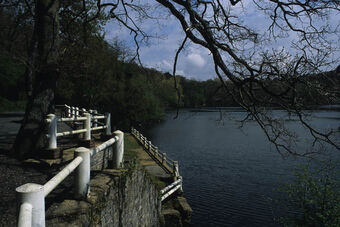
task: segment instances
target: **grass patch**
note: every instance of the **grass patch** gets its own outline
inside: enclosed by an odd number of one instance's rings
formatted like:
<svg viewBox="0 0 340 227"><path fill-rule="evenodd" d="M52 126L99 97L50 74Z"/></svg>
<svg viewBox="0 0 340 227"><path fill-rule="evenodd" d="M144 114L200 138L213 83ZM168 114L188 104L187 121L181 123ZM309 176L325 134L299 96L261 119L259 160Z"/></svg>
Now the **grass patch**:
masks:
<svg viewBox="0 0 340 227"><path fill-rule="evenodd" d="M152 184L154 184L159 191L166 187L167 185L166 183L162 181L157 177L153 176L149 174L148 175L148 176Z"/></svg>
<svg viewBox="0 0 340 227"><path fill-rule="evenodd" d="M141 148L141 147L136 139L129 133L125 133L124 140L125 149L128 150Z"/></svg>
<svg viewBox="0 0 340 227"><path fill-rule="evenodd" d="M136 149L140 148L140 146L134 137L129 133L125 133L124 136L124 147L125 145L124 158L125 160L129 160L138 159L138 155Z"/></svg>

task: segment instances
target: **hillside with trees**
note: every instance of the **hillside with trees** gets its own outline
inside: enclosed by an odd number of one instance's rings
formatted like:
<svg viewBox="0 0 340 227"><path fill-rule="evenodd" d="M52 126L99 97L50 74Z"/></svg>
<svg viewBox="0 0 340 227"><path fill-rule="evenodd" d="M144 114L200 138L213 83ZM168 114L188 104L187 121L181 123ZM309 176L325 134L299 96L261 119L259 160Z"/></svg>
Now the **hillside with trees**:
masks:
<svg viewBox="0 0 340 227"><path fill-rule="evenodd" d="M279 152L294 153L285 142L290 133L263 110L262 106L276 106L299 117L300 124L310 129L310 134L319 142L326 142L339 149L339 144L332 140L334 132L325 133L313 128L304 120L303 111L311 105L330 104L339 103L339 68L332 72L330 67L338 64L332 55L337 49L335 38L338 34L338 27L328 23L328 16L339 12L339 3L332 1L313 1L299 2L287 0L273 1L254 1L253 6L255 11L264 15L269 21L268 34L262 35L262 31L252 27L247 15L238 14L246 1L208 1L156 0L149 3L142 1L112 1L90 0L63 1L53 0L6 0L0 2L0 68L2 110L25 108L25 115L13 149L19 154L27 154L31 151L39 149L38 139L43 138L44 119L47 114L53 112L55 103L63 103L98 109L102 112L111 111L115 126L125 129L131 125L142 124L162 119L165 109L181 107L222 106L240 106L256 121ZM183 40L176 53L172 72L163 74L152 69L146 69L141 64L139 52L140 44L154 35L143 30L142 24L146 20L157 22L158 18L152 15L157 11L160 17L165 14L178 22L183 33ZM176 74L176 67L178 56L188 42L210 53L218 80L199 81L189 80ZM136 51L132 52L119 39L111 41L105 40L104 25L109 21L115 21L128 30L134 39ZM280 48L266 49L269 41L287 38L291 33L296 35L296 40L287 40L291 45L292 53Z"/></svg>

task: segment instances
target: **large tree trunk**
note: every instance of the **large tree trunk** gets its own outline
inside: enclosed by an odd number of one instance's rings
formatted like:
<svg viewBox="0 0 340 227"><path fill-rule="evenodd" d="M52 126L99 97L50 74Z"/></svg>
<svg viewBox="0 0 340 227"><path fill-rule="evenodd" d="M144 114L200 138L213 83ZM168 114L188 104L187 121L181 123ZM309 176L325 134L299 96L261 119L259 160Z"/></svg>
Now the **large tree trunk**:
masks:
<svg viewBox="0 0 340 227"><path fill-rule="evenodd" d="M19 158L24 158L39 151L43 147L45 139L45 121L46 115L54 111L53 109L55 88L58 75L58 69L57 65L58 61L58 51L59 43L58 34L59 30L58 13L59 3L58 5L58 0L37 0L36 3L35 28L37 45L36 52L37 59L34 60L35 66L35 75L33 87L33 93L28 102L25 113L24 119L15 141L13 149L15 153L14 155Z"/></svg>

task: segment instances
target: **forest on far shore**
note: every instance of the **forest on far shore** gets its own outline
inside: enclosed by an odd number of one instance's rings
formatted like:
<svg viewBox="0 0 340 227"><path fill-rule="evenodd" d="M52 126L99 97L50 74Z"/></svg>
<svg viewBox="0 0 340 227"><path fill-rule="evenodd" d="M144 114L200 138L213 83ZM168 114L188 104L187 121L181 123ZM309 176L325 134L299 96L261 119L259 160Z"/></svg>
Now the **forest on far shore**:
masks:
<svg viewBox="0 0 340 227"><path fill-rule="evenodd" d="M59 76L56 89L55 103L72 105L84 108L97 109L101 112L110 112L112 116L112 122L116 127L125 129L133 125L155 122L163 119L166 110L182 107L213 107L238 106L228 92L233 92L234 86L226 80L227 86L221 86L220 79L213 79L205 81L199 81L176 75L177 89L175 85L175 78L169 73L160 72L155 69L151 69L140 66L132 59L133 54L119 38L109 41L104 38L103 26L107 18L100 18L84 25L79 21L74 21L66 14L60 14L60 21L62 35L60 41L62 58L58 64ZM27 98L27 83L25 75L29 63L24 60L30 53L28 40L31 38L33 26L30 16L19 10L15 10L0 8L0 15L0 44L0 112L24 110ZM297 96L302 103L309 105L336 104L337 97L325 100L315 92L302 84L297 90ZM309 81L317 80L321 87L333 86L340 86L340 67L333 71L315 75L301 76L301 80ZM263 82L273 90L280 90L279 80L269 79ZM254 90L267 104L270 97L254 86Z"/></svg>

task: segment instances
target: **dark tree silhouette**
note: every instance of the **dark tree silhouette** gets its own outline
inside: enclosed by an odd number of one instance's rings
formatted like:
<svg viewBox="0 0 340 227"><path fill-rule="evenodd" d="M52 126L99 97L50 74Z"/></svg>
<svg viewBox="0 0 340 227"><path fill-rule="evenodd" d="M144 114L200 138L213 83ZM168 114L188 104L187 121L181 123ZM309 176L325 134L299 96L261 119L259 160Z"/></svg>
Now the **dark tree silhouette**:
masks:
<svg viewBox="0 0 340 227"><path fill-rule="evenodd" d="M174 64L173 76L176 76L176 67L179 56L185 45L189 41L209 50L214 61L216 74L222 83L225 91L235 102L247 111L248 115L243 121L255 119L269 139L281 154L292 153L298 155L305 155L315 151L297 151L291 148L297 141L296 135L284 126L284 120L271 117L269 106L278 106L291 114L296 115L300 123L306 128L314 139L313 145L325 142L340 150L340 142L335 140L340 131L335 130L321 131L311 126L306 117L304 111L311 106L303 101L311 98L316 106L319 99L331 103L339 103L339 73L335 71L324 73L336 64L339 59L335 54L339 54L339 44L337 40L339 35L339 22L332 19L340 10L340 1L301 1L285 0L251 1L234 0L226 1L214 0L210 1L176 0L156 0L160 7L167 9L171 16L178 20L184 33L183 41L176 54ZM146 39L147 35L143 32L133 16L136 10L142 15L148 15L147 7L121 1L115 1L111 16L120 21L135 35L138 56L138 40ZM265 34L262 27L259 31L252 27L250 22L242 12L245 7L253 7L254 12L264 15L269 23ZM282 41L286 40L290 46L285 48L268 50L272 40ZM286 39L290 36L295 38Z"/></svg>
<svg viewBox="0 0 340 227"><path fill-rule="evenodd" d="M76 18L82 16L85 24L98 19L104 14L129 29L135 41L136 51L135 59L140 63L139 54L140 42L146 41L154 35L144 32L141 25L145 19L157 20L156 12L160 12L174 17L181 25L184 37L175 57L173 75L176 76L176 65L180 54L188 41L209 50L214 61L216 74L220 80L226 93L248 113L244 121L251 118L256 120L268 138L276 147L279 152L301 155L307 154L292 149L291 145L296 142L296 136L285 127L283 120L272 117L267 107L277 106L297 116L301 124L307 128L314 141L313 145L325 142L340 150L339 141L335 140L338 130L321 131L311 126L306 119L304 111L307 107L304 101L308 95L312 100L316 97L334 103L339 103L339 71L323 73L335 64L338 59L334 57L334 53L339 53L338 33L339 23L331 18L340 12L340 1L336 0L330 1L326 0L304 1L282 0L252 1L232 0L228 1L212 0L156 0L151 2L118 0L106 1L82 1L85 9L77 15L71 15ZM52 111L55 83L58 76L58 37L59 33L58 18L58 0L35 0L35 10L34 36L32 47L35 58L33 92L26 109L25 119L16 140L14 150L19 154L26 154L37 148L38 141L44 136L42 132L44 117L48 112ZM270 22L265 33L253 27L242 12L243 7L253 7L254 12L263 14ZM280 41L290 36L289 47L269 50L272 40ZM95 3L96 9L87 10L86 5Z"/></svg>

